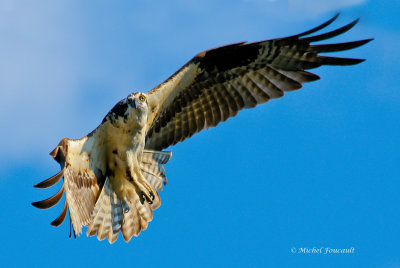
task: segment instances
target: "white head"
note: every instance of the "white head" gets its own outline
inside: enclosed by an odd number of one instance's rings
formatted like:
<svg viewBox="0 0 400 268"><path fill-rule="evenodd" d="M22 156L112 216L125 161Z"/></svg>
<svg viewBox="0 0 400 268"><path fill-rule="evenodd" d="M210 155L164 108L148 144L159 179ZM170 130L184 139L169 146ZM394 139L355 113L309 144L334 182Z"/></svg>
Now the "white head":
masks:
<svg viewBox="0 0 400 268"><path fill-rule="evenodd" d="M127 105L127 111L129 115L130 113L130 117L135 117L139 124L141 124L142 123L138 121L142 121L147 119L148 108L147 99L145 94L140 92L135 92L129 95L126 97L125 102Z"/></svg>

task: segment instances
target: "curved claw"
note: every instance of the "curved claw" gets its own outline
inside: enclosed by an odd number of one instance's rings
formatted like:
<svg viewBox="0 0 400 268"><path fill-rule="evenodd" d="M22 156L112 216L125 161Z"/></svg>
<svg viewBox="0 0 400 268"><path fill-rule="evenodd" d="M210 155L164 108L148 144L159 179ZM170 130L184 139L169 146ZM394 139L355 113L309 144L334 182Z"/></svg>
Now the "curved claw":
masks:
<svg viewBox="0 0 400 268"><path fill-rule="evenodd" d="M142 192L141 193L141 202L143 205L144 201L145 201L150 204L152 204L154 199L154 196L151 192L150 195L150 199L149 197L146 193Z"/></svg>

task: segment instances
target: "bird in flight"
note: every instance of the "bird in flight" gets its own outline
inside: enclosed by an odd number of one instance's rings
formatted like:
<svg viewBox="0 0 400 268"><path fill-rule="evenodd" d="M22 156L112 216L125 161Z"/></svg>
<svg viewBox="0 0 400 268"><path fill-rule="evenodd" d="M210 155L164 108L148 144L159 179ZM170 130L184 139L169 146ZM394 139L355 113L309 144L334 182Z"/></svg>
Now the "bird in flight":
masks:
<svg viewBox="0 0 400 268"><path fill-rule="evenodd" d="M153 216L153 210L157 209L161 203L158 190L162 190L167 181L163 165L170 159L172 153L162 150L208 128L216 126L246 108L251 108L275 98L280 98L287 92L300 89L303 83L318 80L318 76L306 70L325 65L355 65L365 60L360 59L323 56L318 53L336 52L357 48L373 40L369 39L343 43L313 44L337 36L351 29L358 20L335 30L321 34L314 34L332 23L338 15L324 23L308 31L292 36L250 43L242 42L228 45L204 51L198 54L164 82L147 93L135 92L118 102L109 112L98 127L86 136L80 139L63 138L50 155L61 165L61 171L50 178L34 186L38 188L46 188L55 185L63 176L63 182L59 191L53 196L45 200L31 203L37 208L46 209L58 203L65 192L65 201L62 213L50 224L57 227L61 224L69 211L70 225L74 236L81 234L83 226L87 226L87 236L97 235L99 241L108 238L110 243L115 242L120 232L126 242L146 229Z"/></svg>

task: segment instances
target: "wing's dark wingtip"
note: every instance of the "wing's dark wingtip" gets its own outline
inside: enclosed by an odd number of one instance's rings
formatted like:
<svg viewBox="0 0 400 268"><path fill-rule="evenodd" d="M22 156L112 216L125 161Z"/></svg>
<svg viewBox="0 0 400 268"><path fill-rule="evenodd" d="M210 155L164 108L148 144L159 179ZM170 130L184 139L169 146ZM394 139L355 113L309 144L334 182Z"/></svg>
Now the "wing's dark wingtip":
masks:
<svg viewBox="0 0 400 268"><path fill-rule="evenodd" d="M67 210L67 202L65 202L64 205L64 207L60 215L54 220L50 223L52 226L57 227L62 224L66 216Z"/></svg>
<svg viewBox="0 0 400 268"><path fill-rule="evenodd" d="M33 187L38 188L47 188L54 185L55 184L60 180L63 175L64 169L63 169L55 175L51 177L50 178L38 183L34 185L33 186Z"/></svg>
<svg viewBox="0 0 400 268"><path fill-rule="evenodd" d="M353 22L349 23L353 25L353 26L357 24L360 20L360 18L355 19Z"/></svg>
<svg viewBox="0 0 400 268"><path fill-rule="evenodd" d="M340 13L337 13L336 15L327 21L320 25L309 30L304 32L297 35L295 36L299 37L302 37L316 32L326 27L336 20L339 17Z"/></svg>
<svg viewBox="0 0 400 268"><path fill-rule="evenodd" d="M350 65L355 65L365 61L366 59L345 58L333 57L328 57L320 56L321 62L324 65L343 65L341 66Z"/></svg>
<svg viewBox="0 0 400 268"><path fill-rule="evenodd" d="M370 39L365 39L366 42L364 43L366 44L376 39L374 38L368 38Z"/></svg>
<svg viewBox="0 0 400 268"><path fill-rule="evenodd" d="M334 52L348 50L352 49L357 48L366 44L373 40L373 38L369 39L367 39L356 41L341 43L328 44L316 45L311 45L310 48L318 53Z"/></svg>
<svg viewBox="0 0 400 268"><path fill-rule="evenodd" d="M324 40L335 37L348 31L352 28L358 23L359 19L359 18L342 27L337 29L323 34L307 37L302 38L300 39L310 43L319 41Z"/></svg>
<svg viewBox="0 0 400 268"><path fill-rule="evenodd" d="M63 195L64 191L64 184L56 194L52 196L47 199L40 201L30 203L35 207L41 209L46 209L52 207L59 202Z"/></svg>

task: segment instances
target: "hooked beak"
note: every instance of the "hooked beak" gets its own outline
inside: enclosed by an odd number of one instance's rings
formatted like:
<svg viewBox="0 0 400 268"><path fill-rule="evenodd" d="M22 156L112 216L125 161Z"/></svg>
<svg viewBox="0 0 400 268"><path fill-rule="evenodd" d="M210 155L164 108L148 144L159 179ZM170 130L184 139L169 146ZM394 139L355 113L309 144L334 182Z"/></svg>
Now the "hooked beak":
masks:
<svg viewBox="0 0 400 268"><path fill-rule="evenodd" d="M134 107L132 108L137 109L136 102L135 100L132 100L131 104L130 102L131 107Z"/></svg>

